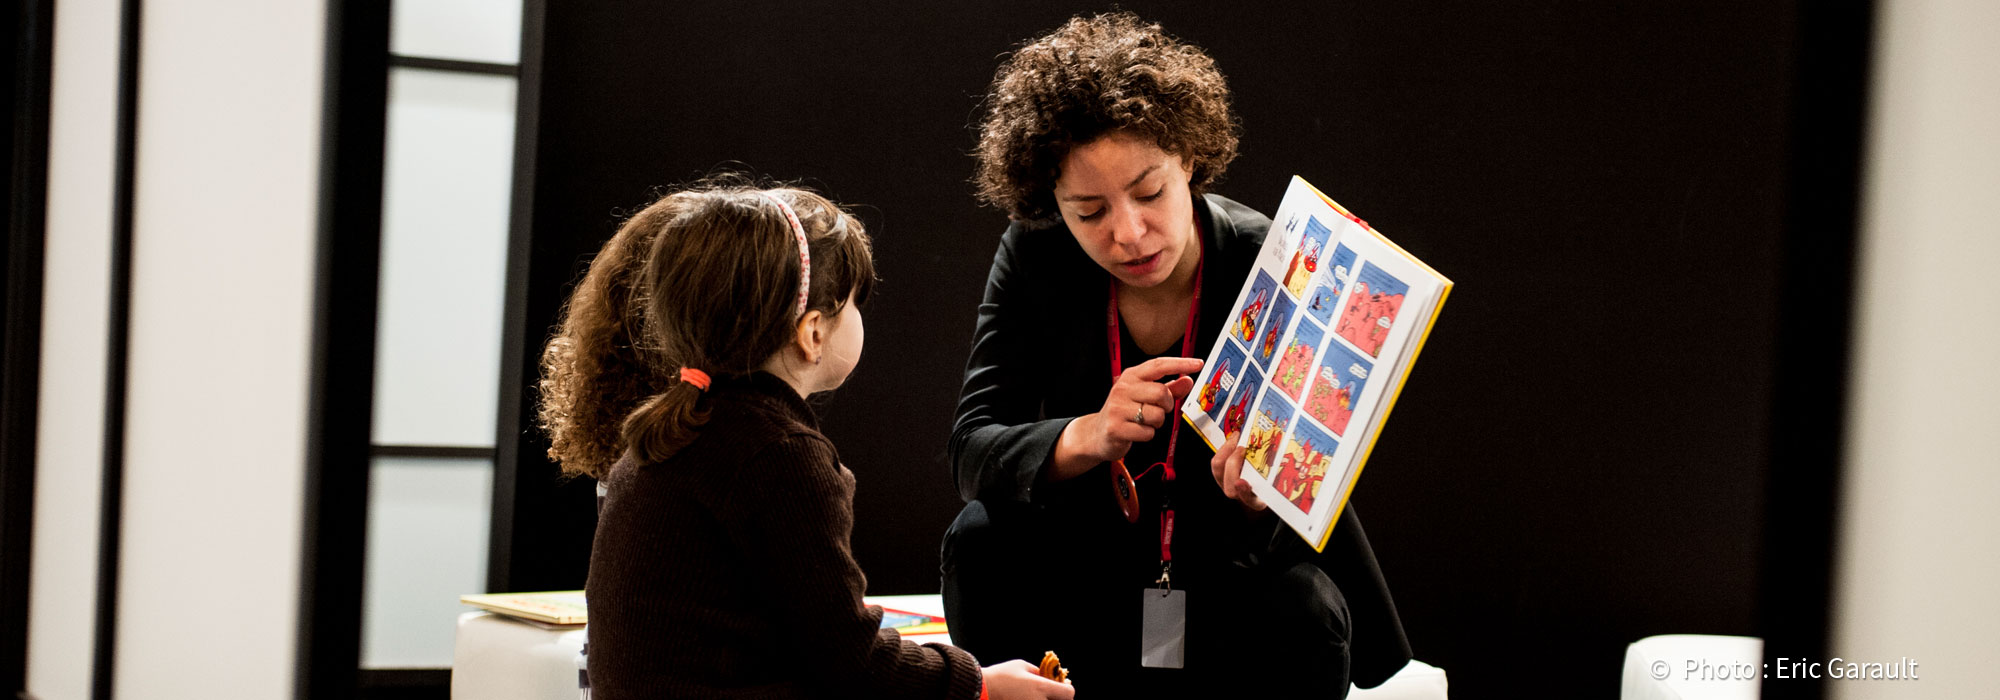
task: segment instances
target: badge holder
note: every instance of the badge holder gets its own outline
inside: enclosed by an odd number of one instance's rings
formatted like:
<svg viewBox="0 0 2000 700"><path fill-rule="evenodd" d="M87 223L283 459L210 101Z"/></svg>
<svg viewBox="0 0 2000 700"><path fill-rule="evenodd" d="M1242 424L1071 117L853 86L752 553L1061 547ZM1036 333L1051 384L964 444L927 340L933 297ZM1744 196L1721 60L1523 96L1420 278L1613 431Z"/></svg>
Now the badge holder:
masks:
<svg viewBox="0 0 2000 700"><path fill-rule="evenodd" d="M1186 591L1171 588L1170 564L1165 567L1156 586L1142 590L1142 612L1143 620L1141 658L1142 667L1184 669L1186 632Z"/></svg>

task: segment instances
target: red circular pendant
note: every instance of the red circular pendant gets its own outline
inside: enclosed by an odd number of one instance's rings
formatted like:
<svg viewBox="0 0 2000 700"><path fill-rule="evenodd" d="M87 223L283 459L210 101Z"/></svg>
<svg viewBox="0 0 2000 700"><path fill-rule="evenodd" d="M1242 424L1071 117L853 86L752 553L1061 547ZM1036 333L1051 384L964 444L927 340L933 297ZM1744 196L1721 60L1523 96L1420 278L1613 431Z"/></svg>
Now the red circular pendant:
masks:
<svg viewBox="0 0 2000 700"><path fill-rule="evenodd" d="M1122 513L1128 522L1136 523L1140 513L1136 486L1128 469L1122 459L1112 462L1112 481L1115 497Z"/></svg>

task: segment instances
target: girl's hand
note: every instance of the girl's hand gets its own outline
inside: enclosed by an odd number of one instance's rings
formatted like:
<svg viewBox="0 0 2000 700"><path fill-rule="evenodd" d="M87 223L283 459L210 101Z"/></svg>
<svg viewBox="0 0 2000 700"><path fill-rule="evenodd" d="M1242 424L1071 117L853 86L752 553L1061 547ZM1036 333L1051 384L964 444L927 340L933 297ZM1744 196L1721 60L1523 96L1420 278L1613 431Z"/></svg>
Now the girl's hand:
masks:
<svg viewBox="0 0 2000 700"><path fill-rule="evenodd" d="M1266 505L1255 494L1249 483L1240 476L1247 447L1238 443L1239 433L1231 433L1225 436L1222 449L1211 458L1211 472L1225 495L1235 500L1249 512L1265 511Z"/></svg>
<svg viewBox="0 0 2000 700"><path fill-rule="evenodd" d="M1194 379L1188 375L1200 372L1203 360L1193 358L1161 357L1124 370L1112 387L1100 411L1077 418L1066 426L1058 441L1053 458L1052 480L1061 481L1080 475L1098 464L1123 458L1133 444L1152 440L1160 429L1165 428L1175 419L1179 404L1194 386ZM1162 378L1180 375L1171 382L1161 383Z"/></svg>
<svg viewBox="0 0 2000 700"><path fill-rule="evenodd" d="M1066 682L1058 682L1042 677L1037 666L1026 661L1018 659L983 668L983 673L987 694L990 700L1044 699L1071 700L1074 696L1074 687Z"/></svg>

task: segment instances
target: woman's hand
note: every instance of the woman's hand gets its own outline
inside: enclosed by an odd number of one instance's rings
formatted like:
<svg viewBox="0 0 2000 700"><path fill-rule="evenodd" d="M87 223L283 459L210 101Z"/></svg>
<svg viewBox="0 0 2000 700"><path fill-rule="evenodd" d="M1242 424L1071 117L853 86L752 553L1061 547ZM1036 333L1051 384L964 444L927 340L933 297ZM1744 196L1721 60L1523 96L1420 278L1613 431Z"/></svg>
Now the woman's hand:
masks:
<svg viewBox="0 0 2000 700"><path fill-rule="evenodd" d="M983 672L987 695L990 700L1041 699L1070 700L1074 695L1074 688L1069 683L1050 680L1041 676L1037 666L1026 661L1018 659L983 668Z"/></svg>
<svg viewBox="0 0 2000 700"><path fill-rule="evenodd" d="M1255 494L1249 483L1240 476L1247 447L1238 443L1239 433L1231 433L1225 436L1223 448L1211 458L1211 472L1225 495L1235 500L1247 510L1254 513L1265 510L1266 506Z"/></svg>
<svg viewBox="0 0 2000 700"><path fill-rule="evenodd" d="M1203 364L1201 359L1162 356L1125 370L1113 385L1100 411L1077 418L1065 427L1056 446L1050 479L1058 482L1081 475L1098 464L1123 458L1133 444L1152 440L1159 429L1169 426L1178 411L1178 405L1195 384L1191 375L1199 372ZM1161 383L1162 378L1180 375L1171 382Z"/></svg>

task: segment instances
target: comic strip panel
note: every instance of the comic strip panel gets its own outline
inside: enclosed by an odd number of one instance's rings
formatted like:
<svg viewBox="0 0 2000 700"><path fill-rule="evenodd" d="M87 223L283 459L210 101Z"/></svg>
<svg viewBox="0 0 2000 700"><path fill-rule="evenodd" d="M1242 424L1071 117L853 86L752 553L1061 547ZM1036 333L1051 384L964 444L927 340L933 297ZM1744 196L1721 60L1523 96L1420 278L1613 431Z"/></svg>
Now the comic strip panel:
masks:
<svg viewBox="0 0 2000 700"><path fill-rule="evenodd" d="M1286 441L1279 459L1277 474L1270 483L1281 497L1304 513L1310 514L1318 496L1332 457L1339 445L1335 440L1307 422L1299 421Z"/></svg>
<svg viewBox="0 0 2000 700"><path fill-rule="evenodd" d="M1336 434L1344 437L1354 406L1367 382L1372 367L1371 363L1339 344L1334 344L1328 348L1304 405L1304 411Z"/></svg>
<svg viewBox="0 0 2000 700"><path fill-rule="evenodd" d="M1275 385L1265 392L1253 416L1247 438L1245 461L1261 476L1268 480L1277 449L1292 420L1295 410Z"/></svg>
<svg viewBox="0 0 2000 700"><path fill-rule="evenodd" d="M1311 278L1319 267L1320 259L1332 231L1315 217L1308 217L1298 246L1293 252L1282 283L1292 297L1302 297Z"/></svg>
<svg viewBox="0 0 2000 700"><path fill-rule="evenodd" d="M1273 298L1277 296L1277 282L1266 272L1260 269L1250 292L1246 297L1242 307L1238 309L1230 328L1230 335L1246 345L1252 343L1266 310L1272 305Z"/></svg>
<svg viewBox="0 0 2000 700"><path fill-rule="evenodd" d="M1354 293L1349 296L1335 333L1373 357L1378 357L1408 290L1408 284L1390 275L1371 263L1363 263L1355 283Z"/></svg>
<svg viewBox="0 0 2000 700"><path fill-rule="evenodd" d="M1352 280L1356 254L1344 244L1336 244L1329 274L1321 275L1314 286L1314 290L1305 303L1306 311L1323 326L1330 324L1341 294L1346 290Z"/></svg>
<svg viewBox="0 0 2000 700"><path fill-rule="evenodd" d="M1272 363L1280 348L1280 340L1285 334L1296 306L1289 297L1279 296L1271 310L1267 315L1262 331L1256 336L1256 340L1251 347L1251 353L1257 365L1267 371L1271 369Z"/></svg>
<svg viewBox="0 0 2000 700"><path fill-rule="evenodd" d="M1308 318L1299 320L1293 339L1283 353L1276 369L1271 376L1271 385L1295 402L1300 400L1301 393L1311 376L1313 361L1324 340L1324 330Z"/></svg>
<svg viewBox="0 0 2000 700"><path fill-rule="evenodd" d="M1248 365L1231 393L1232 397L1220 420L1220 426L1223 434L1241 433L1247 420L1251 404L1262 387L1264 379L1255 365Z"/></svg>
<svg viewBox="0 0 2000 700"><path fill-rule="evenodd" d="M1247 363L1246 353L1235 342L1224 342L1221 354L1211 366L1204 368L1206 375L1197 388L1197 407L1212 420L1219 420L1220 413L1231 397L1237 381L1237 376Z"/></svg>

